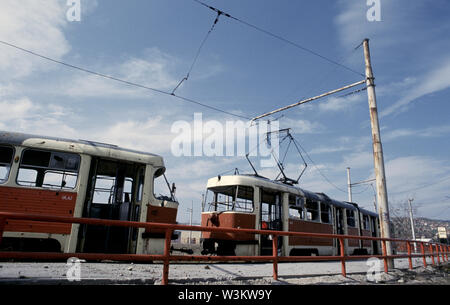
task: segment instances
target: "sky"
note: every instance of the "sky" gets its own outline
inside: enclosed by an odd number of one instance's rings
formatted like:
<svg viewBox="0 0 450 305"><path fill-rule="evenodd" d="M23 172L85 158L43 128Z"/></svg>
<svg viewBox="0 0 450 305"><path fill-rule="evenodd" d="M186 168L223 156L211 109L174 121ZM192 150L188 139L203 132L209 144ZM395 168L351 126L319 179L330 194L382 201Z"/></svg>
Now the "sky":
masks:
<svg viewBox="0 0 450 305"><path fill-rule="evenodd" d="M177 185L177 197L180 203L177 220L183 224L189 220L189 208L194 205L193 222L199 224L202 198L208 179L238 168L241 173L252 173L251 168L243 155L177 155L173 149L174 140L181 139L194 146L198 139L181 134L174 126L194 126L194 114L200 115L204 124L203 140L221 125L227 133L226 123L249 122L246 119L364 79L363 38L369 38L385 164L389 204L395 216L407 215L400 207L409 199L413 199L415 217L450 219L450 44L450 2L446 0L387 1L333 0L310 1L203 0L209 5L229 14L239 20L222 15L204 41L217 16L215 12L193 0L159 0L143 1L93 0L67 1L0 0L0 40L62 62L165 92L172 92L191 69L189 76L175 91L178 95L224 111L219 111L152 90L140 88L64 66L0 43L0 130L12 131L104 142L161 155L165 161L167 178ZM288 128L304 150L303 155L308 165L298 184L301 188L322 193L338 200L347 200L347 167L351 168L352 182L374 179L374 169L369 112L366 91L344 96L344 92L284 111L269 118L284 128ZM374 192L370 183L353 187L353 201L370 210L374 209ZM297 177L303 162L295 151L289 150L284 164L289 177ZM275 167L261 167L257 157L253 160L259 174L272 178L278 173Z"/></svg>

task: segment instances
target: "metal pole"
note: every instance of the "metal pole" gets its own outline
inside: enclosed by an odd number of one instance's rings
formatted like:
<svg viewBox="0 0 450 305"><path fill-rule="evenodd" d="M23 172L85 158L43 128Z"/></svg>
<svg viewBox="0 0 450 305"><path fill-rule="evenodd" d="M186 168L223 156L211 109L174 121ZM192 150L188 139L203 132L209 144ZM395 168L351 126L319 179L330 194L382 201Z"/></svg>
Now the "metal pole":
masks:
<svg viewBox="0 0 450 305"><path fill-rule="evenodd" d="M363 42L365 63L366 82L370 115L372 135L373 145L374 164L377 192L379 215L380 219L381 237L386 238L390 238L390 224L388 203L383 152L382 148L376 100L374 79L371 65L371 61L369 47L369 40L365 39ZM386 255L392 255L392 251L391 242L386 242ZM394 268L394 263L393 259L388 259L389 268Z"/></svg>
<svg viewBox="0 0 450 305"><path fill-rule="evenodd" d="M190 226L192 226L192 222L193 210L193 199L191 202L190 217ZM192 244L192 230L190 230L189 233L189 244Z"/></svg>
<svg viewBox="0 0 450 305"><path fill-rule="evenodd" d="M262 118L291 108L323 97L342 91L362 84L367 81L366 80L362 80L346 86L321 94L317 96L305 99L290 105L280 108L264 114L255 117L251 120L252 122Z"/></svg>
<svg viewBox="0 0 450 305"><path fill-rule="evenodd" d="M414 224L412 208L412 204L410 203L415 199L408 199L409 205L410 223L411 223L412 237L414 241L416 240ZM417 247L415 242L414 245L415 252L417 252Z"/></svg>
<svg viewBox="0 0 450 305"><path fill-rule="evenodd" d="M348 183L347 181L348 185L348 198L349 202L353 202L352 199L352 187L350 175L350 167L347 167L347 177Z"/></svg>

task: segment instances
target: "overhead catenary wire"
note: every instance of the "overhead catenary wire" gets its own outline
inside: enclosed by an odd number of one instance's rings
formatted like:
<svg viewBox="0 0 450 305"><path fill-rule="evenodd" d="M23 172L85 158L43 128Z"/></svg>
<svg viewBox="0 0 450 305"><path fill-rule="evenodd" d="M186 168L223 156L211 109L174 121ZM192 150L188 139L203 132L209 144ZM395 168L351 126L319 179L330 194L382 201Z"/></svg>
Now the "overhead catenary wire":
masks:
<svg viewBox="0 0 450 305"><path fill-rule="evenodd" d="M314 167L325 180L325 181L338 190L344 193L347 193L347 190L344 190L337 186L326 177L315 163L309 155L308 153L303 147L298 140L294 138L294 144L298 144L298 145L308 158L310 160Z"/></svg>
<svg viewBox="0 0 450 305"><path fill-rule="evenodd" d="M360 76L364 76L365 75L345 65L327 57L311 49L301 45L297 43L287 39L277 34L271 32L248 22L241 19L233 16L203 2L199 0L192 0L212 10L217 13L220 13L227 17L256 30L288 44L309 53L326 61L334 65L338 66L347 70Z"/></svg>
<svg viewBox="0 0 450 305"><path fill-rule="evenodd" d="M315 87L317 88L321 88L325 82L326 81L328 80L339 67L339 66L334 65L332 69L327 73L323 73L321 74L323 77L319 79L319 80ZM342 55L337 61L341 64L348 60L349 57L353 55L356 51L363 43L362 41L359 46L356 47L351 50L350 54ZM311 85L314 83L312 81L313 79L309 77L307 81L311 84L310 85L305 87L307 87L311 88L305 92L304 93L300 99L304 99L312 93L312 89ZM290 92L290 93L286 95L286 97L290 96L299 89L295 89ZM284 100L287 98L283 98Z"/></svg>
<svg viewBox="0 0 450 305"><path fill-rule="evenodd" d="M58 60L35 52L5 41L0 40L0 44L14 48L35 56L39 57L48 61L62 65L69 68L78 70L87 73L100 77L118 82L125 84L159 93L165 95L172 96L180 100L201 106L212 110L233 116L248 120L252 119L251 118L224 110L195 100L191 98L184 97L171 92L169 92L155 88L133 82L116 77L97 72L92 70L81 67Z"/></svg>
<svg viewBox="0 0 450 305"><path fill-rule="evenodd" d="M401 194L411 192L425 188L438 184L450 179L450 176L449 176L442 179L432 183L426 184L423 185L418 187L403 191L394 192L390 192L390 194Z"/></svg>
<svg viewBox="0 0 450 305"><path fill-rule="evenodd" d="M183 82L188 80L193 69L199 57L201 51L211 33L214 29L219 20L219 18L222 13L223 12L218 12L216 17L211 27L205 36L200 45L196 53L189 69L186 75L177 85L173 90L172 93L173 95L175 92Z"/></svg>

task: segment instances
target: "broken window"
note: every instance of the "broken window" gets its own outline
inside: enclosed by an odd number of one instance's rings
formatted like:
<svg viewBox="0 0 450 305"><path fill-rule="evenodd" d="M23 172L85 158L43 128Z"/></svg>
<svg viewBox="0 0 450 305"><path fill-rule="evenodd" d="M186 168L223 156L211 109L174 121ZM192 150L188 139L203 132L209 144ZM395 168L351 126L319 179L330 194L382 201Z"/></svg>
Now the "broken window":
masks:
<svg viewBox="0 0 450 305"><path fill-rule="evenodd" d="M367 215L362 215L362 219L363 229L366 230L370 230L370 223L369 216Z"/></svg>
<svg viewBox="0 0 450 305"><path fill-rule="evenodd" d="M95 180L93 198L93 202L97 204L107 204L131 202L133 193L135 169L133 165L124 164L107 160L100 160L97 166L97 175L95 176Z"/></svg>
<svg viewBox="0 0 450 305"><path fill-rule="evenodd" d="M307 199L306 202L306 212L307 220L314 221L320 221L319 214L319 209L318 202Z"/></svg>
<svg viewBox="0 0 450 305"><path fill-rule="evenodd" d="M321 222L324 223L331 223L331 219L330 214L331 216L331 211L330 206L326 203L322 202L320 203L321 217Z"/></svg>
<svg viewBox="0 0 450 305"><path fill-rule="evenodd" d="M23 152L18 174L17 179L17 184L25 186L49 188L68 189L72 189L76 187L77 180L80 161L80 156L75 154L28 149Z"/></svg>
<svg viewBox="0 0 450 305"><path fill-rule="evenodd" d="M351 227L355 227L356 226L355 217L355 211L353 210L346 210L347 218L347 225Z"/></svg>
<svg viewBox="0 0 450 305"><path fill-rule="evenodd" d="M304 200L302 197L293 195L289 195L289 217L295 219L304 219Z"/></svg>

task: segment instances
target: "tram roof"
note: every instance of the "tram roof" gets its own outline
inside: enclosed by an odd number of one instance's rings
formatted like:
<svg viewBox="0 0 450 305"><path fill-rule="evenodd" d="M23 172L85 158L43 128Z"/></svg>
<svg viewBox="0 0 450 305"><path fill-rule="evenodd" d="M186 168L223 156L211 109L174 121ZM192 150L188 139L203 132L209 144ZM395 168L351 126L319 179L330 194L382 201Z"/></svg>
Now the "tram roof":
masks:
<svg viewBox="0 0 450 305"><path fill-rule="evenodd" d="M16 145L41 149L51 149L60 151L78 153L113 159L130 161L154 165L156 167L164 167L163 158L158 155L150 153L138 151L117 146L117 145L85 140L76 140L64 138L36 135L16 132L0 131L0 144L5 144Z"/></svg>

